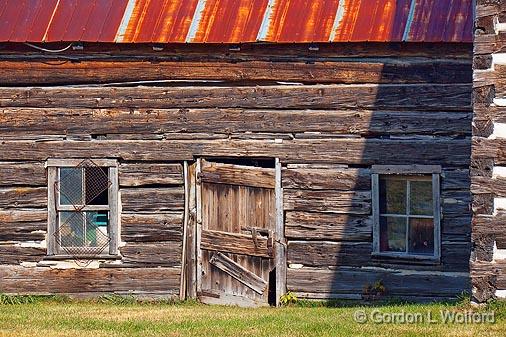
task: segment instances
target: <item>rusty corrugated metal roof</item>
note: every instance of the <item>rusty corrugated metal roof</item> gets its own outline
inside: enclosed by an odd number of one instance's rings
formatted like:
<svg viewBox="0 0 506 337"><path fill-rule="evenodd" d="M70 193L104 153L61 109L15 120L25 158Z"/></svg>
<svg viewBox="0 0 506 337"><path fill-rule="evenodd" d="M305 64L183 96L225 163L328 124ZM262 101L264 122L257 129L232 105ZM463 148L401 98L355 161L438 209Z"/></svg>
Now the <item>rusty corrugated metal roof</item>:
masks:
<svg viewBox="0 0 506 337"><path fill-rule="evenodd" d="M137 43L204 43L279 42L303 43L308 42L346 42L385 41L398 42L402 41L417 42L472 42L473 0L0 0L0 42L58 42L65 41Z"/></svg>

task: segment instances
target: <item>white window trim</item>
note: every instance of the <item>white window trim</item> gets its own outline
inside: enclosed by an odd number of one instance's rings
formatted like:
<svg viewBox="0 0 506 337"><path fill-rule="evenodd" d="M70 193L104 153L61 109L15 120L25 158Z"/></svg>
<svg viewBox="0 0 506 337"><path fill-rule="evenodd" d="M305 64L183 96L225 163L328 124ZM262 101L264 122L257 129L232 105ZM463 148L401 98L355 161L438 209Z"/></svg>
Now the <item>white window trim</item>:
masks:
<svg viewBox="0 0 506 337"><path fill-rule="evenodd" d="M380 257L388 257L404 259L410 259L439 262L441 257L441 215L440 192L440 182L441 166L435 165L373 165L371 170L372 188L372 205L373 227L373 255ZM380 220L379 197L379 175L432 175L432 183L433 205L434 209L432 218L434 219L434 256L427 255L393 252L380 252Z"/></svg>
<svg viewBox="0 0 506 337"><path fill-rule="evenodd" d="M58 179L58 169L61 167L74 167L78 165L86 159L57 159L51 158L46 161L47 172L48 176L48 211L47 256L60 256L64 257L68 254L62 254L58 249L54 235L58 227L58 219L57 212L64 210L65 206L61 204L59 210L56 209L56 202L60 203L56 194L54 186ZM117 161L113 159L90 159L97 165L101 167L108 167L109 173L109 179L111 183L108 192L108 206L97 206L102 210L107 208L109 212L109 235L110 239L109 246L109 251L101 254L98 258L116 256L119 254L118 248L119 242L119 200L118 165ZM97 207L91 205L85 207L84 210L92 210ZM70 205L69 210L74 209Z"/></svg>

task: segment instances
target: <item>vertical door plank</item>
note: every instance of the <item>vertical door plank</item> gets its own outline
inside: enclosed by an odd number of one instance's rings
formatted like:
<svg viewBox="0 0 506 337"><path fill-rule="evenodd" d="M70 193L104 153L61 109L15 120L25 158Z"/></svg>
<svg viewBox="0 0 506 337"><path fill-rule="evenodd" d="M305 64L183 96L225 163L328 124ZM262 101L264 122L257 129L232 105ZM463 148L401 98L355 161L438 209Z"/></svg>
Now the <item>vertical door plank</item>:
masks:
<svg viewBox="0 0 506 337"><path fill-rule="evenodd" d="M275 189L276 211L275 243L275 254L276 276L276 306L279 306L279 302L280 296L286 293L286 275L287 271L286 258L286 246L284 234L283 191L282 187L281 166L279 159L276 159L275 166Z"/></svg>

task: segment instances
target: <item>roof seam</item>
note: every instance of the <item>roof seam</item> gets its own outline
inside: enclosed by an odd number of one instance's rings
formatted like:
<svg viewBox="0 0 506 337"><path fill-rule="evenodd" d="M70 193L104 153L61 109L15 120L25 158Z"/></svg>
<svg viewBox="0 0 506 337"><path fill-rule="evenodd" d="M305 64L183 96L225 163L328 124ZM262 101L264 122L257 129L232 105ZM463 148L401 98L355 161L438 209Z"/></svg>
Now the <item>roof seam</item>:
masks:
<svg viewBox="0 0 506 337"><path fill-rule="evenodd" d="M54 8L50 19L48 23L44 34L42 40L42 42L44 42L46 41L48 32L51 26L53 20L55 16L55 15L60 3L60 0L57 0L57 2Z"/></svg>

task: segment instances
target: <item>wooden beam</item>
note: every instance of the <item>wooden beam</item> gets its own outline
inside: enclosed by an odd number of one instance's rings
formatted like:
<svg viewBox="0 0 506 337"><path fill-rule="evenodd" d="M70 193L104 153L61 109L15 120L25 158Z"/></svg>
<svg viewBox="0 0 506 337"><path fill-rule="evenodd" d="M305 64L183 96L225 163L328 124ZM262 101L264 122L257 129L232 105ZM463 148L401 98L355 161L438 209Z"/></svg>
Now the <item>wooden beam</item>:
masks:
<svg viewBox="0 0 506 337"><path fill-rule="evenodd" d="M432 139L420 138L399 140L395 139L331 138L329 139L301 139L277 141L273 139L255 140L215 140L211 139L163 141L141 140L108 141L104 140L86 141L53 141L47 142L25 141L0 141L0 160L45 160L56 152L61 156L72 158L86 156L93 158L109 156L126 160L157 160L168 157L172 160L193 160L195 156L218 157L245 157L278 158L284 163L331 163L368 165L373 164L429 164L437 162L441 165L464 166L470 163L471 142L470 138L460 139ZM487 156L492 156L494 152L487 152Z"/></svg>
<svg viewBox="0 0 506 337"><path fill-rule="evenodd" d="M262 109L255 107L250 109L226 108L191 109L117 108L48 108L40 107L28 108L10 107L0 108L0 138L42 135L93 134L105 135L109 138L121 134L158 136L168 138L182 136L186 133L212 133L229 134L247 132L301 133L312 132L363 135L424 134L453 135L471 135L471 109L463 106L461 110L456 112L440 111L425 111L421 114L413 111L394 111L354 109L346 110L318 110L313 107L304 107L289 109Z"/></svg>
<svg viewBox="0 0 506 337"><path fill-rule="evenodd" d="M48 213L46 209L11 209L7 210L0 210L0 241L43 241L48 228Z"/></svg>
<svg viewBox="0 0 506 337"><path fill-rule="evenodd" d="M334 270L330 270L326 268L312 268L288 269L288 290L295 292L304 292L325 294L329 296L336 293L361 295L365 286L373 285L376 281L382 281L387 291L386 295L394 297L402 295L421 296L449 296L456 297L465 291L470 291L471 286L469 276L464 273L448 272L444 273L431 271L419 272L408 272L404 270L397 269L351 268L342 267Z"/></svg>
<svg viewBox="0 0 506 337"><path fill-rule="evenodd" d="M157 242L143 243L139 242L125 243L127 244L119 249L123 257L122 261L126 264L143 267L142 266L156 267L160 266L181 268L181 259L182 245L181 241L170 241L166 242Z"/></svg>
<svg viewBox="0 0 506 337"><path fill-rule="evenodd" d="M0 190L0 208L42 208L47 207L48 189L47 187L2 187Z"/></svg>
<svg viewBox="0 0 506 337"><path fill-rule="evenodd" d="M339 242L327 241L288 241L287 258L289 264L301 264L307 266L313 266L317 267L324 266L363 266L369 264L371 260L372 246L372 242L355 242L343 241Z"/></svg>
<svg viewBox="0 0 506 337"><path fill-rule="evenodd" d="M321 240L352 241L370 241L372 237L372 221L370 216L356 216L345 214L339 214L315 212L297 211L286 211L285 230L285 234L287 238L302 240L302 239Z"/></svg>
<svg viewBox="0 0 506 337"><path fill-rule="evenodd" d="M181 274L179 294L180 300L184 300L186 296L187 274L187 264L186 266L187 258L188 236L188 232L187 223L189 222L190 212L190 199L189 166L187 161L185 161L183 167L184 193L185 195L183 225L182 249L181 256Z"/></svg>
<svg viewBox="0 0 506 337"><path fill-rule="evenodd" d="M11 186L15 185L32 186L47 186L45 169L43 162L0 162L0 186Z"/></svg>
<svg viewBox="0 0 506 337"><path fill-rule="evenodd" d="M187 257L186 255L187 263L187 286L186 286L188 298L197 298L197 274L197 249L201 249L196 246L197 215L196 184L196 164L194 161L189 167L187 180L189 197L189 208L188 206L189 213L188 222L183 224L187 227Z"/></svg>
<svg viewBox="0 0 506 337"><path fill-rule="evenodd" d="M141 212L146 211L171 211L184 210L184 189L181 187L172 187L168 188L125 188L121 189L122 207L124 211L137 211Z"/></svg>
<svg viewBox="0 0 506 337"><path fill-rule="evenodd" d="M201 249L238 254L264 257L268 258L272 258L272 250L268 246L268 242L267 238L257 236L256 243L251 235L232 233L210 230L203 230L201 236Z"/></svg>
<svg viewBox="0 0 506 337"><path fill-rule="evenodd" d="M219 252L213 254L209 262L211 264L229 275L233 278L245 285L249 288L261 295L263 294L268 283L257 275L253 273L234 261L223 254Z"/></svg>
<svg viewBox="0 0 506 337"><path fill-rule="evenodd" d="M336 213L359 214L370 214L371 210L371 191L346 191L324 190L300 190L284 189L284 198L283 202L285 211L293 210L300 211L312 211Z"/></svg>
<svg viewBox="0 0 506 337"><path fill-rule="evenodd" d="M169 241L180 241L182 238L182 232L183 214L180 210L175 212L158 212L144 213L136 212L132 213L122 212L121 217L121 236L123 241L130 242L146 242Z"/></svg>
<svg viewBox="0 0 506 337"><path fill-rule="evenodd" d="M388 109L422 111L446 110L460 111L471 108L471 84L436 84L391 85L313 85L307 86L287 85L265 86L223 87L105 87L101 88L91 87L58 87L0 88L0 107L49 107L102 108L118 107L129 108L223 108L232 107L261 109L265 108L284 109L302 108L319 109Z"/></svg>
<svg viewBox="0 0 506 337"><path fill-rule="evenodd" d="M269 61L255 61L227 62L214 60L190 61L167 61L147 62L130 60L112 61L93 61L69 62L31 61L27 70L27 61L0 61L0 77L5 85L29 86L44 83L48 85L108 83L147 81L184 80L259 81L292 81L310 83L422 83L426 82L441 83L466 83L473 79L470 61L430 59L412 59L406 58L402 60L391 59L375 60L363 58L359 61L343 60L339 62L306 62L302 60L280 61L273 63Z"/></svg>
<svg viewBox="0 0 506 337"><path fill-rule="evenodd" d="M275 164L275 214L276 219L274 236L275 242L274 246L275 252L275 259L274 263L276 267L275 271L276 275L275 292L276 298L275 302L276 306L280 305L281 296L286 293L287 271L287 266L285 230L284 210L283 201L282 172L282 168L280 160L276 157Z"/></svg>
<svg viewBox="0 0 506 337"><path fill-rule="evenodd" d="M366 169L346 168L287 168L282 170L282 182L283 188L298 189L322 189L343 190L347 191L352 190L370 190L371 186L370 179L370 170Z"/></svg>
<svg viewBox="0 0 506 337"><path fill-rule="evenodd" d="M160 294L174 294L178 289L180 268L104 268L96 269L92 268L78 269L55 269L44 267L27 268L20 266L0 266L0 292L4 293L45 294L95 294L95 296L106 293L113 293L128 294L156 292Z"/></svg>
<svg viewBox="0 0 506 337"><path fill-rule="evenodd" d="M196 252L196 293L202 291L203 261L201 245L202 237L203 214L202 195L202 184L199 178L201 172L202 158L197 158L195 170L196 194L196 228L195 232Z"/></svg>
<svg viewBox="0 0 506 337"><path fill-rule="evenodd" d="M274 169L249 166L219 163L204 161L203 159L202 164L202 171L200 175L201 182L204 182L245 186L264 188L269 188L273 189L275 184L275 174Z"/></svg>
<svg viewBox="0 0 506 337"><path fill-rule="evenodd" d="M120 186L127 186L129 187L151 185L183 185L183 169L181 164L138 163L122 163L119 167Z"/></svg>

